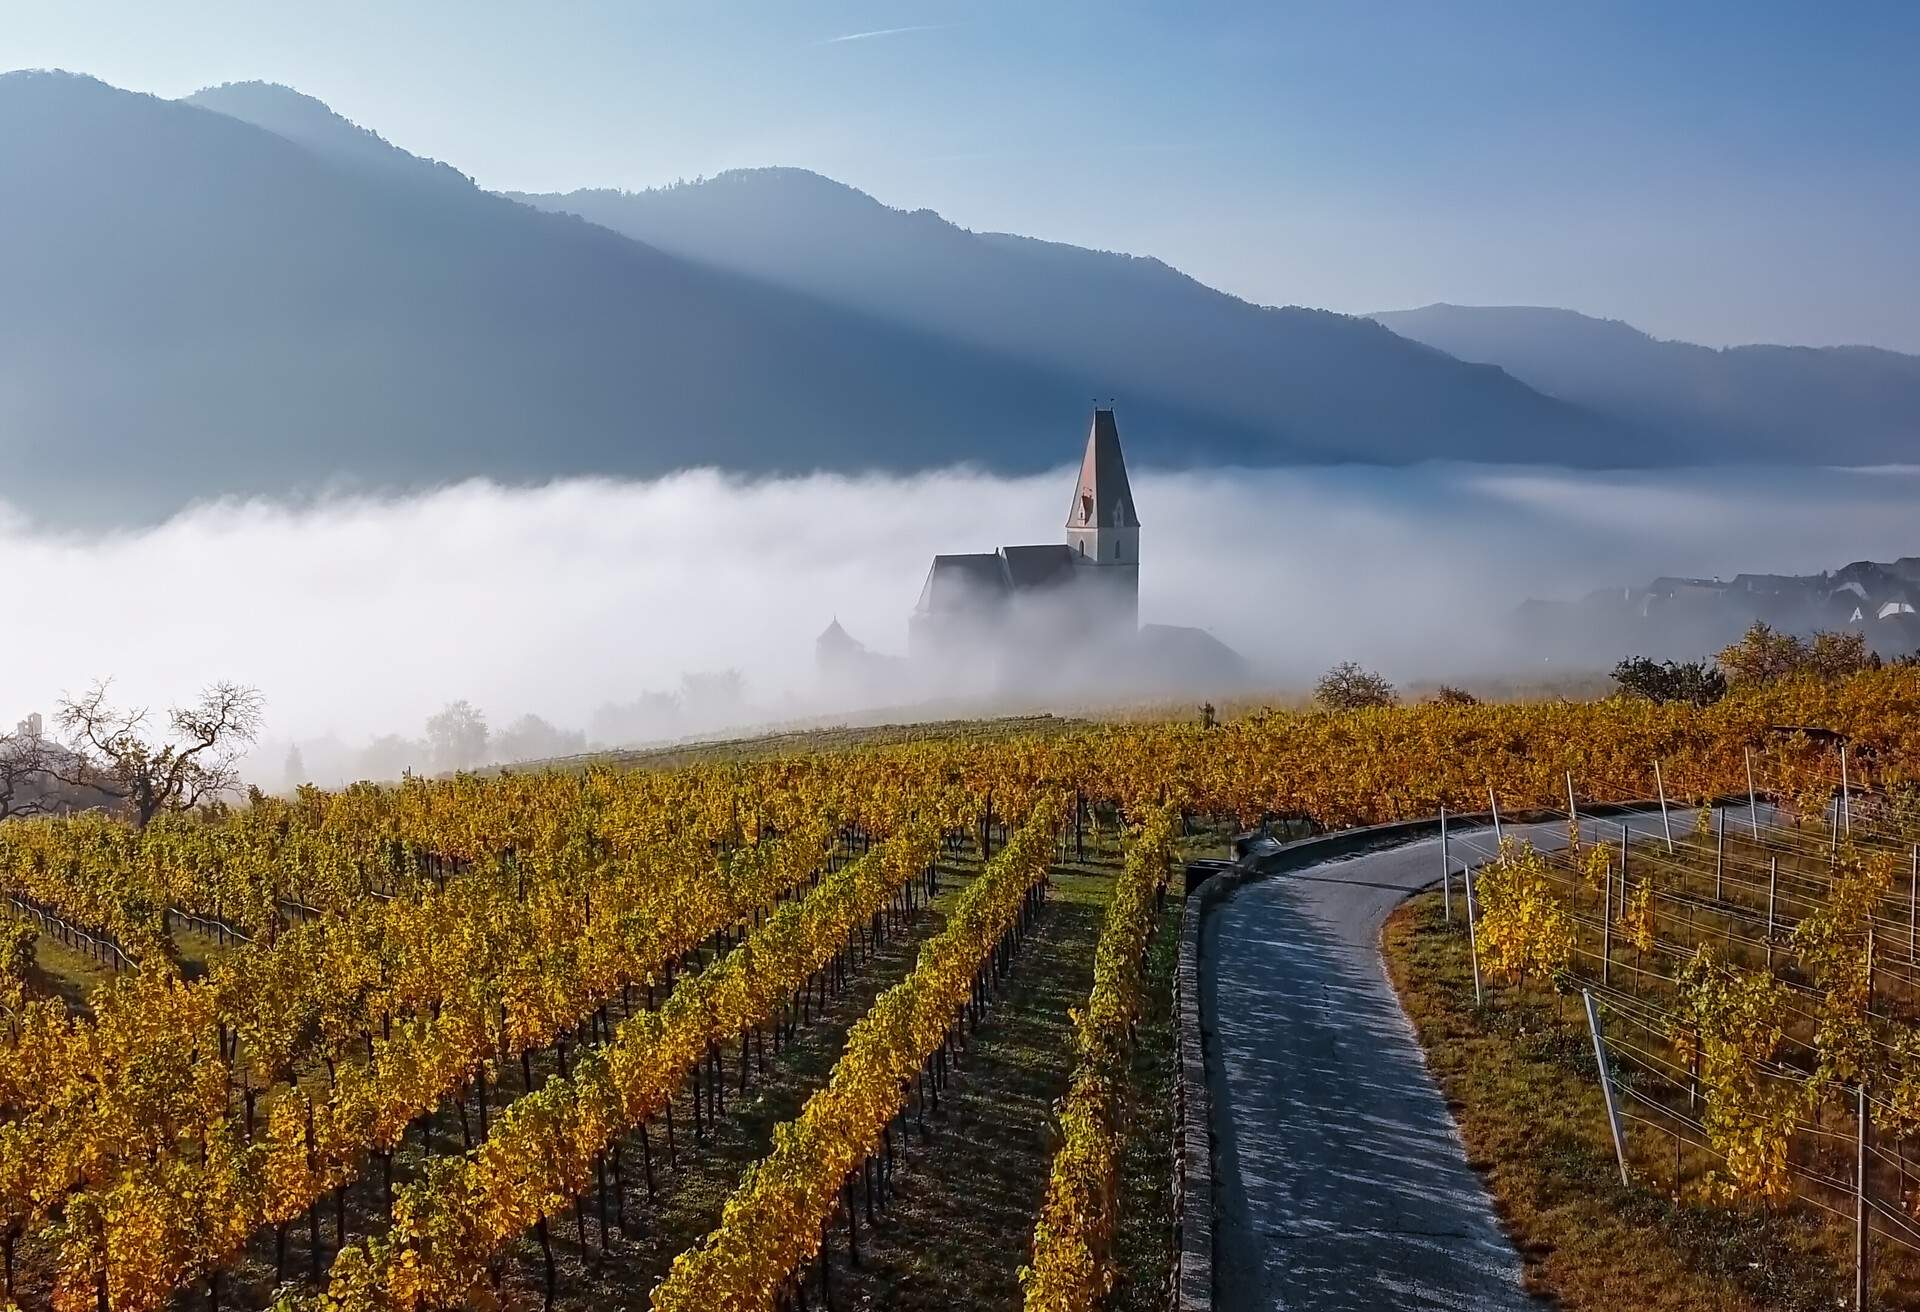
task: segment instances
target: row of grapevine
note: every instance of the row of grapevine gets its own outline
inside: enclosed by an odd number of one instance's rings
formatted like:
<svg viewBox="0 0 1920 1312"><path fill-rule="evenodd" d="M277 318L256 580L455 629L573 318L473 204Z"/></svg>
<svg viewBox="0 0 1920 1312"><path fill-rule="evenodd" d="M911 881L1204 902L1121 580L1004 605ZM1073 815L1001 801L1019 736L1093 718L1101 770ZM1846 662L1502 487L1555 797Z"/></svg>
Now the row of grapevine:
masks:
<svg viewBox="0 0 1920 1312"><path fill-rule="evenodd" d="M122 1207L100 1207L100 1196L136 1203L148 1192L180 1184L158 1181L183 1145L208 1171L240 1170L258 1141L254 1110L263 1095L272 1110L307 1097L295 1087L273 1100L272 1088L297 1084L303 1057L328 1069L329 1099L321 1117L321 1161L337 1161L369 1145L340 1142L368 1124L403 1131L410 1116L382 1114L373 1088L414 1109L433 1092L433 1078L470 1075L501 1022L521 1050L564 1023L554 1007L572 997L601 996L631 969L684 949L684 941L656 944L661 929L682 923L663 915L662 889L695 898L727 884L704 877L711 864L702 852L689 852L678 867L628 867L585 883L587 871L533 880L496 869L403 899L362 902L346 913L230 955L194 985L163 971L144 971L99 994L92 1024L70 1021L57 1003L34 1004L15 1044L0 1055L0 1105L20 1111L0 1124L0 1175L19 1170L31 1188L0 1194L8 1236L47 1222L77 1188L97 1195L77 1212L90 1226L59 1218L70 1265L97 1266L102 1254L82 1260L95 1238L103 1253ZM811 871L831 827L823 824L800 859L800 876ZM729 924L738 907L709 908L714 924ZM603 910L601 932L589 933L596 890ZM351 1058L364 1046L365 1067Z"/></svg>
<svg viewBox="0 0 1920 1312"><path fill-rule="evenodd" d="M1890 668L1835 682L1788 680L1701 709L1640 701L1420 707L1323 715L1265 714L1215 727L1151 724L991 742L944 740L686 770L470 777L268 799L206 817L166 817L141 832L98 816L0 823L0 891L18 891L79 925L134 942L158 942L160 919L170 906L229 922L256 937L277 933L281 903L326 909L509 853L535 868L587 867L643 851L663 834L663 815L705 832L753 833L760 800L792 789L814 794L825 777L851 771L863 812L847 818L877 833L956 785L971 797L967 824L996 800L1002 813L1021 813L1042 790L1068 790L1131 809L1166 802L1251 823L1268 814L1303 815L1329 828L1480 807L1492 782L1504 807L1553 805L1570 770L1600 795L1643 793L1647 761L1663 760L1675 794L1698 796L1741 791L1749 750L1770 753L1782 778L1830 763L1826 741L1774 734L1775 725L1816 724L1848 736L1865 781L1911 782L1920 747L1920 671Z"/></svg>
<svg viewBox="0 0 1920 1312"><path fill-rule="evenodd" d="M540 1224L600 1180L606 1158L621 1136L658 1114L695 1069L724 1046L771 1024L836 956L847 951L854 932L900 898L910 905L938 851L940 831L924 822L886 839L876 851L828 875L802 899L782 906L728 955L681 981L663 1006L623 1021L605 1048L580 1060L569 1077L554 1079L508 1108L485 1143L463 1156L435 1162L424 1179L400 1191L389 1234L341 1253L320 1308L448 1306L477 1293L493 1259L506 1243Z"/></svg>
<svg viewBox="0 0 1920 1312"><path fill-rule="evenodd" d="M123 1162L108 1182L69 1201L60 1234L56 1306L85 1309L103 1283L116 1309L160 1307L177 1286L224 1265L261 1225L284 1226L362 1175L374 1160L384 1164L414 1121L478 1080L483 1110L486 1073L510 1069L513 1060L569 1034L633 984L649 984L691 949L807 882L825 860L833 824L818 817L785 836L735 851L715 878L711 861L693 858L677 869L630 866L606 873L580 897L555 898L546 916L527 916L527 902L505 897L453 940L447 987L437 1006L365 1038L367 1060L338 1063L322 1096L294 1084L273 1097L260 1128L226 1119L203 1124L196 1149Z"/></svg>
<svg viewBox="0 0 1920 1312"><path fill-rule="evenodd" d="M776 1131L774 1152L750 1168L725 1206L721 1223L702 1243L678 1256L669 1275L651 1295L654 1312L769 1312L792 1274L819 1251L824 1227L847 1178L879 1148L883 1132L905 1108L911 1081L945 1040L1009 935L1030 915L1049 868L1065 812L1059 797L1045 794L1035 802L1030 817L957 901L942 932L924 944L912 974L879 997L853 1030L826 1084L809 1099L798 1118Z"/></svg>
<svg viewBox="0 0 1920 1312"><path fill-rule="evenodd" d="M830 770L778 766L751 776L732 770L715 776L734 787L751 777L754 791L723 795L710 777L632 790L644 797L705 796L690 825L668 808L626 811L619 848L645 847L644 858L599 856L596 866L539 873L514 849L493 860L462 859L465 873L423 881L412 896L368 896L317 922L228 955L205 980L187 986L166 970L147 970L96 996L96 1021L71 1021L57 1002L36 1003L0 1056L0 1237L10 1277L16 1242L38 1229L57 1256L59 1301L77 1307L97 1294L125 1306L146 1305L194 1274L216 1270L262 1222L284 1229L303 1209L317 1234L316 1204L379 1160L389 1177L392 1150L412 1124L450 1096L476 1093L484 1134L486 1080L577 1028L609 1029L607 997L655 980L707 936L752 919L815 872L835 823L825 806L877 817L900 815L905 795L871 775L852 781L875 795L857 798ZM498 821L501 790L460 780L452 791L485 814L488 831L528 837L525 824ZM514 783L508 800L552 793L578 800L578 782L546 776L541 784ZM311 1072L326 1066L326 1095L311 1093ZM944 789L921 801L930 811L952 805ZM400 1006L409 979L431 990ZM769 831L775 840L736 846L742 835ZM410 781L395 795L438 796ZM564 850L534 834L528 850ZM732 846L715 876L710 852ZM351 790L363 805L380 790Z"/></svg>
<svg viewBox="0 0 1920 1312"><path fill-rule="evenodd" d="M1896 1143L1920 1132L1920 1011L1909 974L1905 1000L1875 990L1877 917L1898 877L1909 908L1915 871L1911 832L1895 847L1863 833L1860 844L1823 841L1821 823L1802 818L1802 828L1775 827L1731 845L1704 826L1667 857L1657 843L1635 856L1632 875L1615 865L1609 848L1591 843L1551 855L1510 839L1475 880L1476 942L1481 964L1496 981L1557 980L1561 988L1587 988L1599 998L1639 1083L1667 1097L1640 1094L1638 1104L1711 1157L1705 1190L1718 1199L1778 1204L1801 1188L1836 1189L1831 1173L1815 1165L1864 1090L1879 1134ZM1736 867L1753 861L1752 852L1765 852L1762 870L1776 882L1783 860L1821 871L1798 879L1823 888L1798 898L1795 916L1756 915L1727 891L1746 882ZM1905 1186L1905 1154L1886 1164ZM1615 960L1609 943L1632 948L1632 960ZM1905 1241L1920 1246L1920 1229Z"/></svg>
<svg viewBox="0 0 1920 1312"><path fill-rule="evenodd" d="M213 807L195 815L163 815L141 830L97 812L0 824L0 889L84 929L118 941L134 958L168 955L166 921L172 912L233 929L241 939L272 939L288 921L348 906L366 896L394 896L479 862L512 859L536 869L585 868L642 852L663 834L663 816L708 833L742 832L740 777L727 771L614 774L597 770L578 776L552 775L405 782L388 789L362 784L333 794L305 788L292 801L255 796L246 808Z"/></svg>
<svg viewBox="0 0 1920 1312"><path fill-rule="evenodd" d="M1054 1159L1034 1238L1032 1264L1022 1272L1027 1312L1093 1312L1111 1292L1115 1278L1111 1249L1119 1212L1118 1184L1124 1137L1125 1098L1136 1024L1143 1002L1142 967L1169 872L1176 816L1166 807L1150 812L1129 842L1096 948L1093 984L1085 1010L1076 1013L1075 1066L1059 1115L1063 1142Z"/></svg>

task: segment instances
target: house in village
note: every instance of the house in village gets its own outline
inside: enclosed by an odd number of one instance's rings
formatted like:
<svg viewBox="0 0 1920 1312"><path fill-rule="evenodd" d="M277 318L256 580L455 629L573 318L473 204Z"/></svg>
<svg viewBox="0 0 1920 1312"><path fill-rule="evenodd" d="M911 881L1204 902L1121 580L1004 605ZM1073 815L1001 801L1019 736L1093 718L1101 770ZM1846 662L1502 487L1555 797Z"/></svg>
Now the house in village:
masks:
<svg viewBox="0 0 1920 1312"><path fill-rule="evenodd" d="M1522 639L1550 657L1604 659L1650 651L1683 656L1706 656L1737 640L1749 625L1759 620L1778 630L1806 636L1820 630L1862 634L1869 648L1886 658L1914 653L1920 644L1920 559L1906 556L1890 563L1856 561L1841 568L1810 575L1737 574L1731 579L1659 578L1643 589L1606 589L1573 604L1529 602L1518 611Z"/></svg>

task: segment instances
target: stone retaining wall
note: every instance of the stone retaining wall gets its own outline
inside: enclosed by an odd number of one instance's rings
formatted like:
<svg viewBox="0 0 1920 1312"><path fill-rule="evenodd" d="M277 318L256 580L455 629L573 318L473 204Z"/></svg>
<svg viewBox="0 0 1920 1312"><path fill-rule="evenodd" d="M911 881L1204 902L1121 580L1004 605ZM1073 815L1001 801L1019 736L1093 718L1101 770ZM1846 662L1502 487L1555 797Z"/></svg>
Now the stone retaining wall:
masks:
<svg viewBox="0 0 1920 1312"><path fill-rule="evenodd" d="M1184 900L1175 983L1175 1013L1179 1027L1174 1134L1173 1200L1176 1234L1173 1306L1176 1312L1211 1312L1213 1283L1213 1202L1211 1104L1206 1072L1200 1000L1199 928L1208 886L1223 876L1216 875Z"/></svg>

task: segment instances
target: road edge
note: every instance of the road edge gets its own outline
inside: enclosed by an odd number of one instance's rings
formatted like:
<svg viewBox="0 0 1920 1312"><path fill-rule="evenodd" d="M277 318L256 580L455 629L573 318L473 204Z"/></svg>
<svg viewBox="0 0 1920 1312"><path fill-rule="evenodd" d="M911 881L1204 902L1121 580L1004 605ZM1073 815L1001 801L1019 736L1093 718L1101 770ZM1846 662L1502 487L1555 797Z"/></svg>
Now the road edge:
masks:
<svg viewBox="0 0 1920 1312"><path fill-rule="evenodd" d="M1175 986L1175 1007L1178 1023L1179 1076L1176 1085L1173 1200L1176 1235L1176 1263L1171 1304L1174 1312L1213 1312L1215 1239L1218 1221L1212 1100L1213 1077L1220 1073L1203 983L1205 922L1211 911L1245 884L1330 860L1409 843L1439 832L1441 818L1433 816L1341 830L1282 843L1258 831L1234 837L1232 863L1196 863L1188 867ZM1658 802L1637 801L1591 806L1582 818L1644 813ZM1490 811L1447 815L1448 831L1490 828L1496 819ZM1514 825L1548 823L1560 818L1560 812L1518 811L1499 818ZM1387 969L1376 944L1381 970Z"/></svg>

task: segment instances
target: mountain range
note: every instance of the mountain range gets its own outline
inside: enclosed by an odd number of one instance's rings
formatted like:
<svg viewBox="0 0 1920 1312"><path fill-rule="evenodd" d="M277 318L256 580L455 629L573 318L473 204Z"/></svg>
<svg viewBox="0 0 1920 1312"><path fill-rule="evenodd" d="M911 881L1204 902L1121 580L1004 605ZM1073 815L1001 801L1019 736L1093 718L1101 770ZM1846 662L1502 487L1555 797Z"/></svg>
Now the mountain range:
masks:
<svg viewBox="0 0 1920 1312"><path fill-rule="evenodd" d="M0 500L51 523L106 524L150 519L205 496L420 487L476 475L523 483L567 475L649 475L700 464L751 473L925 469L961 463L1024 473L1071 459L1089 397L1116 397L1134 462L1161 466L1443 459L1637 465L1733 459L1886 459L1920 412L1911 357L1871 351L1872 369L1823 365L1802 385L1765 366L1775 400L1725 399L1746 374L1698 386L1649 382L1627 352L1597 353L1572 315L1558 355L1535 332L1455 329L1447 306L1375 319L1247 303L1149 259L961 228L928 211L896 211L845 185L796 169L750 170L640 194L493 195L447 164L418 158L289 88L243 82L168 102L69 74L0 74L0 468Z"/></svg>
<svg viewBox="0 0 1920 1312"><path fill-rule="evenodd" d="M1814 347L1747 345L1716 349L1684 342L1659 340L1621 321L1592 318L1568 310L1533 307L1471 307L1437 304L1371 316L1394 331L1466 361L1491 364L1544 393L1636 422L1648 429L1688 435L1695 451L1704 459L1868 464L1913 461L1920 453L1920 357L1866 346Z"/></svg>

